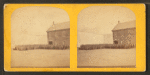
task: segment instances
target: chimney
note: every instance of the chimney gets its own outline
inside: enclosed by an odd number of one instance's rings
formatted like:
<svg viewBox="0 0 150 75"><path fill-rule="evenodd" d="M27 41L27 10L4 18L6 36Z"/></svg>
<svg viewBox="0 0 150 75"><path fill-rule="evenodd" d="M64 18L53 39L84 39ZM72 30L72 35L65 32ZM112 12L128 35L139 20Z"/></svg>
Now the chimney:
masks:
<svg viewBox="0 0 150 75"><path fill-rule="evenodd" d="M120 22L121 21L118 21L118 25Z"/></svg>

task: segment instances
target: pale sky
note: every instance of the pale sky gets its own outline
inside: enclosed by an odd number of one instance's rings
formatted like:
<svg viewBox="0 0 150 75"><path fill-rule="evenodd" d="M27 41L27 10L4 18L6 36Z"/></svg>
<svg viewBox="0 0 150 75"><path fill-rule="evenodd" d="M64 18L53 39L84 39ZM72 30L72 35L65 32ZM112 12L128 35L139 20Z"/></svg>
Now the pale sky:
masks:
<svg viewBox="0 0 150 75"><path fill-rule="evenodd" d="M77 28L78 30L78 46L80 46L82 44L102 44L102 42L104 42L103 34L108 34L112 35L112 30L118 23L119 20L120 22L120 23L129 21L136 20L135 13L134 15L133 11L125 7L119 6L92 6L88 7L82 10L81 11L78 16ZM109 39L112 44L113 42L113 38L112 38L110 39ZM111 35L110 37L112 37ZM88 34L90 35L87 35ZM98 35L95 35L96 34Z"/></svg>
<svg viewBox="0 0 150 75"><path fill-rule="evenodd" d="M29 7L24 7L16 9L11 16L11 39L12 47L16 46L14 45L32 44L47 44L47 34L46 32L48 29L53 23L53 20L55 24L69 21L70 20L68 14L65 10L59 8L51 7L35 6L31 6Z"/></svg>
<svg viewBox="0 0 150 75"><path fill-rule="evenodd" d="M132 12L133 11L125 7L119 6L90 6L92 7L88 7L84 9L79 13L78 18L78 31L84 32L88 32L98 34L109 34L113 32L111 31L118 22L118 21L122 22L131 21L136 19L135 14Z"/></svg>
<svg viewBox="0 0 150 75"><path fill-rule="evenodd" d="M57 8L53 7L33 6L31 7L23 7L15 10L12 15L11 18L11 39L12 47L16 46L14 45L33 44L47 44L47 35L46 31L52 24L54 20L54 22L55 24L69 21L69 17L66 11L62 9ZM85 43L93 43L97 42L98 43L103 41L95 41L102 37L102 36L98 34L112 34L112 31L111 31L118 22L118 21L123 22L134 20L136 19L135 16L135 14L129 9L125 7L117 6L92 6L81 10L81 11L78 16L78 20L77 24L78 28L78 33L81 32L83 32L78 35L78 39L82 40L82 42L78 41L80 44ZM83 40L85 36L91 38L89 39ZM94 37L95 42L91 40L93 36L93 39ZM92 36L90 36L91 34ZM98 35L95 35L96 34Z"/></svg>

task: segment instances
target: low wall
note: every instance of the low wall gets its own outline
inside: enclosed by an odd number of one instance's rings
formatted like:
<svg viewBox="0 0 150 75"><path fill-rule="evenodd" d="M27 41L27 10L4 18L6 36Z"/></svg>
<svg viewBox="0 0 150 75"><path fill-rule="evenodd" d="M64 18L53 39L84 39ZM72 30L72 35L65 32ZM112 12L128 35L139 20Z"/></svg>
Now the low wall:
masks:
<svg viewBox="0 0 150 75"><path fill-rule="evenodd" d="M82 50L87 50L100 49L124 49L135 48L137 46L134 44L127 44L129 45L121 44L89 44L87 45L82 45L77 49Z"/></svg>
<svg viewBox="0 0 150 75"><path fill-rule="evenodd" d="M67 46L57 45L59 46L53 45L19 45L14 48L12 49L15 50L28 50L41 49L61 49L59 50L69 49L69 46L65 45Z"/></svg>

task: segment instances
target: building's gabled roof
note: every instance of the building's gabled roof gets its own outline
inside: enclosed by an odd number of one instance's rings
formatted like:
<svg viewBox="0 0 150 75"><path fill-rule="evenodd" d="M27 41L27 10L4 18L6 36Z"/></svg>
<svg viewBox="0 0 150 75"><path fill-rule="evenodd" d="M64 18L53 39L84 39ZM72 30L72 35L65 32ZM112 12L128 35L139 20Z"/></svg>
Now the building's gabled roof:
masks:
<svg viewBox="0 0 150 75"><path fill-rule="evenodd" d="M49 31L60 30L65 29L69 29L70 27L70 21L66 22L65 22L57 24L52 25L47 31L48 32Z"/></svg>
<svg viewBox="0 0 150 75"><path fill-rule="evenodd" d="M134 20L135 21L130 21L122 23L118 23L113 29L112 31L124 29L132 28L136 28L136 21Z"/></svg>

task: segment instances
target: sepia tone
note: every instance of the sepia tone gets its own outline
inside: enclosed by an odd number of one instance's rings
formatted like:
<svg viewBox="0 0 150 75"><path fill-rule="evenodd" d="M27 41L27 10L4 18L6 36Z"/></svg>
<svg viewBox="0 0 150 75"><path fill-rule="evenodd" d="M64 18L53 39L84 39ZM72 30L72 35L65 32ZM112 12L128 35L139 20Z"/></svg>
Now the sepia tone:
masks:
<svg viewBox="0 0 150 75"><path fill-rule="evenodd" d="M134 13L129 9L124 7L118 6L92 6L84 9L79 13L78 18L78 34L77 32L78 37L77 40L78 38L77 44L78 42L77 59L77 67L80 68L96 68L115 67L131 67L135 68L136 66L136 18Z"/></svg>
<svg viewBox="0 0 150 75"><path fill-rule="evenodd" d="M69 17L67 13L67 12L62 9L51 7L34 6L30 7L23 7L15 10L12 15L11 18L11 49L12 47L11 54L11 67L14 68L26 67L45 68L69 68L70 64L70 24Z"/></svg>

